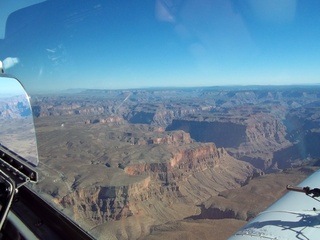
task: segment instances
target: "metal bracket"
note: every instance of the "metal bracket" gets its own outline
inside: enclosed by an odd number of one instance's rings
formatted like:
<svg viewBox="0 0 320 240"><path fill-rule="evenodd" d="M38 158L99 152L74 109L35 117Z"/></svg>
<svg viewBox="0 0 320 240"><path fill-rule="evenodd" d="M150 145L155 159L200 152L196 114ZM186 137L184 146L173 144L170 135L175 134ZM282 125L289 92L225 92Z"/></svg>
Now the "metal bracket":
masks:
<svg viewBox="0 0 320 240"><path fill-rule="evenodd" d="M38 174L36 170L32 167L28 161L4 146L0 144L0 169L13 179L16 184L16 188L18 188L23 185L30 181L36 183L38 180Z"/></svg>
<svg viewBox="0 0 320 240"><path fill-rule="evenodd" d="M0 144L0 202L1 206L0 215L0 231L2 228L4 223L11 206L15 193L17 193L19 188L29 182L38 182L38 174L32 167L28 165L27 160L26 160L17 154L13 152L4 146Z"/></svg>

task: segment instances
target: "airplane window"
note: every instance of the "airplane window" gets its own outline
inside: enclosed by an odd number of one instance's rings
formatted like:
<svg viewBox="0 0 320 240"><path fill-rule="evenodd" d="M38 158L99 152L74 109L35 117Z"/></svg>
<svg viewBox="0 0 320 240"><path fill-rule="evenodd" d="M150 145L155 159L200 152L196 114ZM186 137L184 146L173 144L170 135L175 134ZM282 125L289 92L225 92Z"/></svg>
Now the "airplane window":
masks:
<svg viewBox="0 0 320 240"><path fill-rule="evenodd" d="M22 83L30 96L37 140L39 182L29 187L97 239L141 239L210 238L225 239L285 193L283 190L287 184L296 184L311 174L319 163L320 124L319 117L319 75L320 3L316 1L303 2L294 0L278 1L186 0L122 1L48 0L7 7L6 14L1 15L6 25L0 28L0 56L5 74L16 76Z"/></svg>

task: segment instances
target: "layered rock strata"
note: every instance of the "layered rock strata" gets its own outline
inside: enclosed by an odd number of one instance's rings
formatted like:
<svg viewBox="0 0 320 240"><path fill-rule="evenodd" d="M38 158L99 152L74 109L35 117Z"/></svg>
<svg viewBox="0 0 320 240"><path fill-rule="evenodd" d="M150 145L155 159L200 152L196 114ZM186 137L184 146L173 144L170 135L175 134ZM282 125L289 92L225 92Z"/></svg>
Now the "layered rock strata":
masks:
<svg viewBox="0 0 320 240"><path fill-rule="evenodd" d="M271 168L273 163L273 153L292 145L285 137L286 135L286 128L280 120L270 114L262 113L257 113L244 118L238 118L234 117L229 119L219 120L209 119L205 121L189 120L190 119L180 120L173 120L172 124L165 130L183 130L190 133L191 137L200 142L213 142L220 147L224 147L235 157L249 162L258 168L265 170Z"/></svg>
<svg viewBox="0 0 320 240"><path fill-rule="evenodd" d="M125 181L120 181L112 185L112 181L108 182L102 181L90 186L80 183L69 193L64 196L59 198L58 202L66 209L72 209L75 219L87 222L95 226L111 221L129 221L135 217L140 216L141 225L145 226L147 224L142 217L147 215L153 224L164 223L174 219L176 220L184 218L198 212L196 205L223 190L240 187L255 175L261 174L246 163L235 160L222 148L216 148L214 144L205 144L193 143L182 146L171 145L167 149L169 153L163 158L158 161L149 162L145 161L138 163L129 164L122 169L124 170L117 173L122 175L113 178L121 179L130 177L131 182ZM149 157L153 158L151 149Z"/></svg>

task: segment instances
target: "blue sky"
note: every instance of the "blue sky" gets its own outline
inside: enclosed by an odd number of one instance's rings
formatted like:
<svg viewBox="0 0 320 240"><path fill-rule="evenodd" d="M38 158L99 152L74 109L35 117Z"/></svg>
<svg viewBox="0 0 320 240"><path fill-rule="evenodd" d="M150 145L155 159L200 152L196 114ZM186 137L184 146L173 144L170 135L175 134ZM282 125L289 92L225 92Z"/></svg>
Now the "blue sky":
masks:
<svg viewBox="0 0 320 240"><path fill-rule="evenodd" d="M320 1L271 0L267 1L246 0L242 1L214 0L148 0L141 1L107 0L76 0L50 0L18 11L9 16L4 40L0 40L0 60L9 57L17 57L20 62L6 71L17 76L25 85L28 91L52 91L73 88L106 88L110 89L167 86L199 86L269 84L289 84L320 83Z"/></svg>

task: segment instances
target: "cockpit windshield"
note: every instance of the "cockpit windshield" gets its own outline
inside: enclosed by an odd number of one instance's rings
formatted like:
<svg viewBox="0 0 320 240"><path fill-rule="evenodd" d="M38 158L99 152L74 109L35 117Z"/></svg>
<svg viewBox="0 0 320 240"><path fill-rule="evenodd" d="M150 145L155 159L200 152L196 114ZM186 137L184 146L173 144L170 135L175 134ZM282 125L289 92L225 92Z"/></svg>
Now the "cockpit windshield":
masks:
<svg viewBox="0 0 320 240"><path fill-rule="evenodd" d="M260 199L260 183L273 189L283 184L274 181L281 178L293 185L310 173L300 168L319 165L320 151L320 84L319 51L320 27L320 1L286 1L181 0L154 0L134 1L112 0L26 0L0 4L0 10L5 9L0 16L0 59L3 64L3 76L11 75L19 79L25 86L28 96L15 92L13 86L0 81L0 125L1 144L7 145L37 166L39 177L38 183L31 186L33 190L95 237L102 239L133 239L184 238L190 234L191 238L200 237L192 230L200 229L204 239L213 236L224 226L229 226L217 239L226 238L265 207L284 193L279 190L270 190L270 195ZM33 116L35 131L31 126ZM37 141L30 140L36 135ZM30 100L32 111L28 106Z"/></svg>
<svg viewBox="0 0 320 240"><path fill-rule="evenodd" d="M1 122L0 135L1 137L0 144L13 151L22 157L27 161L34 165L38 164L38 159L37 144L33 119L32 111L29 98L19 81L15 79L7 77L1 77L0 82L0 116Z"/></svg>

